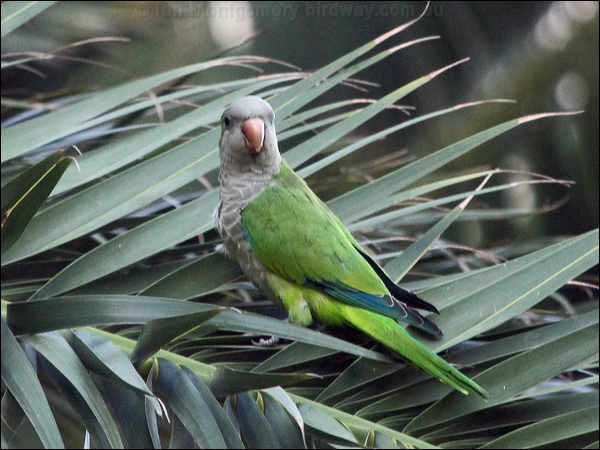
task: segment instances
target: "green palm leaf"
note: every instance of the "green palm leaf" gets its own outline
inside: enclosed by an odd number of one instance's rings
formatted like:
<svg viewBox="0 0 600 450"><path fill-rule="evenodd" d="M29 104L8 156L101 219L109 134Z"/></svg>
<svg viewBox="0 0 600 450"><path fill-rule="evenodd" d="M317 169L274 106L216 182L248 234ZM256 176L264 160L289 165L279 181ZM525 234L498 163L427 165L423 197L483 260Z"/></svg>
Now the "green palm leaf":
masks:
<svg viewBox="0 0 600 450"><path fill-rule="evenodd" d="M569 302L570 283L598 264L598 229L577 236L517 242L464 256L462 272L452 260L432 257L447 243L446 230L460 222L496 220L542 213L544 209L474 209L473 203L524 184L552 183L564 186L566 182L530 174L521 182L498 182L502 170L467 170L434 177L433 172L529 122L541 119L561 128L557 113L531 115L481 127L471 135L400 167L378 163L368 152L393 133L447 115L457 116L470 109L501 108L486 101L467 103L421 115L359 138L351 137L356 129L419 89L457 64L423 75L377 99L323 100L359 73L406 48L434 39L427 37L384 48L389 40L419 19L395 29L311 73L290 71L170 89L194 74L252 64L272 64L271 59L246 56L221 57L116 85L89 95L66 97L59 109L27 119L15 114L15 123L2 130L3 189L2 412L2 447L48 447L83 446L86 434L95 447L196 446L214 448L357 446L374 447L456 447L593 446L598 428L598 301ZM218 164L218 130L214 128L225 105L234 98L252 93L267 97L274 108L284 158L326 196L331 207L396 280L414 276L405 284L441 310L433 319L445 332L438 342L413 334L488 390L490 401L460 395L423 373L396 360L371 341L350 330L302 328L282 321L282 313L245 282L238 267L214 250L218 242L212 216L219 193L211 187ZM2 39L55 2L2 3ZM373 175L369 183L330 175L337 165L360 155ZM80 170L60 153L44 158L64 142L82 147L101 135L104 142L76 157ZM144 112L169 105L168 119L160 123L139 119ZM274 347L258 347L251 341L275 334L285 339ZM4 246L5 211L20 219L10 233ZM412 245L398 244L399 223L414 236ZM192 111L170 102L196 100ZM484 177L487 183L476 189L469 183ZM322 181L334 177L333 190ZM568 314L555 305L567 305Z"/></svg>

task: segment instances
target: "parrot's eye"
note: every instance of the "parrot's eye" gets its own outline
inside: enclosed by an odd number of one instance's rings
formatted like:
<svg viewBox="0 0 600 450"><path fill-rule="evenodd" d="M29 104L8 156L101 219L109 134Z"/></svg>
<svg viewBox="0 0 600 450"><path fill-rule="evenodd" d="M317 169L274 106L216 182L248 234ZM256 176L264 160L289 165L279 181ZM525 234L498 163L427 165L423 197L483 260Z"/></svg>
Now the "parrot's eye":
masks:
<svg viewBox="0 0 600 450"><path fill-rule="evenodd" d="M229 116L224 116L223 118L223 122L225 126L225 127L229 127L230 123L230 119Z"/></svg>

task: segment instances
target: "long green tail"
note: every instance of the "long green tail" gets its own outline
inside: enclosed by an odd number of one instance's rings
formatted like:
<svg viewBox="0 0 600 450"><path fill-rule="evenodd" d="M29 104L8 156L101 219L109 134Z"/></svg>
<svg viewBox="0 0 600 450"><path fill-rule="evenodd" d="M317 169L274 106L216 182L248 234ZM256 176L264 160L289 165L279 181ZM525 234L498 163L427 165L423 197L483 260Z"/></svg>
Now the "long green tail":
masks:
<svg viewBox="0 0 600 450"><path fill-rule="evenodd" d="M408 332L393 319L364 310L348 306L345 310L346 319L356 328L368 334L376 340L388 347L412 363L422 368L440 380L448 384L465 395L472 392L487 400L488 395L485 390L426 347L413 338Z"/></svg>

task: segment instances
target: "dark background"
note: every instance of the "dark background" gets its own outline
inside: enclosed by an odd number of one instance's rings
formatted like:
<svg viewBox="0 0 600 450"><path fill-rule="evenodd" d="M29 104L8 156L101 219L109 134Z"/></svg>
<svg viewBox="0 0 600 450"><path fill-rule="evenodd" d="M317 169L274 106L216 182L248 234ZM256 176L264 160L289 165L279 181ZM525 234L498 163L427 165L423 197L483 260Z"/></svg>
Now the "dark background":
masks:
<svg viewBox="0 0 600 450"><path fill-rule="evenodd" d="M488 105L435 119L393 135L368 150L384 155L404 148L413 157L427 154L491 126L522 115L554 111L586 110L578 116L543 119L518 128L468 154L444 170L451 172L470 167L497 167L529 171L576 182L571 189L559 186L527 186L484 200L487 206L520 207L547 206L569 197L565 205L542 216L489 224L484 239L469 243L479 245L534 236L579 233L598 227L598 2L433 2L423 20L381 46L386 49L406 41L439 34L440 39L405 48L357 76L377 84L366 93L340 86L319 99L323 103L351 97L379 98L414 79L467 56L471 60L443 74L402 101L415 107L415 116L469 101L494 98L516 99L516 104ZM40 99L100 89L129 79L212 58L242 54L266 56L297 65L304 70L314 70L420 14L425 2L202 2L59 2L3 41L3 54L20 51L55 52L59 57L30 65L39 72L19 70L2 71L3 94L38 93ZM356 136L380 130L406 119L400 110L386 111L356 131ZM91 37L127 37L130 42L95 42L56 52L59 48ZM250 68L227 68L226 78L254 75ZM203 73L195 82L211 82L224 76L223 71ZM274 64L263 67L268 74L287 69ZM350 165L358 163L355 156L344 163Z"/></svg>

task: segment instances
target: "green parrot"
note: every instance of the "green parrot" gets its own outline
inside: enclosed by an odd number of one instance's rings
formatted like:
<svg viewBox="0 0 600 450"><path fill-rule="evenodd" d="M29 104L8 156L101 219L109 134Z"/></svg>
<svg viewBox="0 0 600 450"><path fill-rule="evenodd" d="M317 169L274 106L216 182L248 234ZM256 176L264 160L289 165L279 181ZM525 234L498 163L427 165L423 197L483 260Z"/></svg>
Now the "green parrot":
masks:
<svg viewBox="0 0 600 450"><path fill-rule="evenodd" d="M222 115L222 132L220 142L220 202L216 212L217 228L224 240L223 249L227 256L239 263L245 275L275 303L285 308L292 323L307 326L315 320L331 325L355 327L462 393L473 392L484 398L488 397L486 391L411 336L398 322L407 323L438 337L443 334L436 325L412 308L438 313L435 307L394 283L383 270L361 247L337 217L280 157L274 124L274 111L267 102L256 96L247 96L233 101Z"/></svg>

